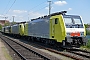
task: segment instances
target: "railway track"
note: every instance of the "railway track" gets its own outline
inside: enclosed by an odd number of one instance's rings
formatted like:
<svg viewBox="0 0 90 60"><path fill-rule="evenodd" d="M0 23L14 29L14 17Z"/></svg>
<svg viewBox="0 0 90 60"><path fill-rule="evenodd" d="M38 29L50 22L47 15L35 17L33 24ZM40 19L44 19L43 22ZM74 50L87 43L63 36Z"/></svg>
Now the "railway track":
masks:
<svg viewBox="0 0 90 60"><path fill-rule="evenodd" d="M71 58L75 60L90 60L90 53L87 52L89 51L86 51L77 49L80 51L75 51L75 49L72 50L72 48L70 52L70 49L62 52L58 50L62 49L61 48L57 50L56 48L56 50L52 48L53 49L49 48L46 47L41 46L39 46L47 50L55 53L61 55ZM82 54L81 54L77 52L81 52L82 51ZM35 44L34 43L34 45L35 45Z"/></svg>
<svg viewBox="0 0 90 60"><path fill-rule="evenodd" d="M0 38L4 41L6 42L4 43L7 43L18 55L21 59L22 60L50 60L50 59L44 56L43 55L36 52L35 51L28 48L12 40L5 37L0 34Z"/></svg>
<svg viewBox="0 0 90 60"><path fill-rule="evenodd" d="M58 49L54 48L52 47L54 46L50 47L52 46L48 47L45 47L45 45L43 46L42 44L38 45L38 43L34 43L36 44L32 44L38 46L45 49L46 50L53 52L57 54L65 56L76 60L90 60L90 52L84 50L76 49L72 48L74 49L68 48L62 48L67 51L63 52L60 51L62 47ZM79 52L83 53L81 54L77 52ZM75 53L76 52L78 53Z"/></svg>
<svg viewBox="0 0 90 60"><path fill-rule="evenodd" d="M65 52L61 52L61 51L59 51L59 49L58 50L57 49L56 50L52 48L48 48L48 47L46 47L40 44L40 45L38 43L33 43L34 46L37 46L49 51L61 55L74 59L74 60L90 60L90 58L89 58L89 53L87 51L82 50L82 55L80 54L78 52L80 52L80 50L79 49L62 48L66 50ZM54 60L54 59L50 59L50 60ZM77 51L77 53L75 53ZM87 52L87 54L85 52ZM88 58L87 55L88 55ZM85 54L83 55L83 54ZM30 43L31 44L31 43ZM84 52L84 53L83 52Z"/></svg>
<svg viewBox="0 0 90 60"><path fill-rule="evenodd" d="M90 52L88 51L83 50L76 48L65 48L68 52L76 54L90 59Z"/></svg>
<svg viewBox="0 0 90 60"><path fill-rule="evenodd" d="M45 44L40 44L36 42L37 43L32 44L42 48L51 52L53 52L57 54L65 56L76 60L90 60L88 56L87 58L87 55L83 55L72 53L72 51L77 51L75 50L80 51L80 50L81 49L76 49L64 48L63 49L67 51L63 52L60 51L62 47L58 49L57 48L53 48L53 46L50 46L46 47ZM87 52L89 55L88 51L81 50L83 52L81 53ZM30 44L31 44L31 43L30 42ZM71 51L70 52L70 50L71 50Z"/></svg>

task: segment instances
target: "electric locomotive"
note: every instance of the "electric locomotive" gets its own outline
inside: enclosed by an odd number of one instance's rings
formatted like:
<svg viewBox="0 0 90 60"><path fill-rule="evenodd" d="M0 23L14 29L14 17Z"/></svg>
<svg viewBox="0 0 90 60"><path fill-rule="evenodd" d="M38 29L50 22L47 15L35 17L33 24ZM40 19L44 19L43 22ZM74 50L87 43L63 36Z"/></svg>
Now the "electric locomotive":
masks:
<svg viewBox="0 0 90 60"><path fill-rule="evenodd" d="M86 45L87 40L86 37L86 33L85 29L84 24L80 16L76 15L63 15L64 20L65 24L66 32L66 42L72 44L76 45L74 44L82 45L80 44Z"/></svg>
<svg viewBox="0 0 90 60"><path fill-rule="evenodd" d="M30 40L33 40L41 42L48 44L54 44L52 45L57 44L57 45L62 44L64 46L69 44L70 45L86 45L87 41L86 36L86 32L83 21L79 15L68 15L64 14L67 12L65 11L61 11L63 12L59 12L51 14L47 16L40 17L35 19L31 19L31 21L26 23L21 23L14 25L6 27L4 27L2 28L2 32L10 34L15 36L27 38Z"/></svg>
<svg viewBox="0 0 90 60"><path fill-rule="evenodd" d="M24 27L23 23L17 23L19 24L12 25L11 28L11 33L12 35L20 37L24 35Z"/></svg>
<svg viewBox="0 0 90 60"><path fill-rule="evenodd" d="M31 38L33 39L31 40L35 39L42 42L49 44L56 44L56 41L58 45L58 43L62 43L65 47L66 44L76 45L79 44L77 45L82 45L87 43L87 40L85 39L86 35L86 33L85 29L84 24L80 16L76 15L68 15L64 14L67 12L65 11L61 11L63 12L59 12L51 14L47 16L41 17L34 19L30 20L32 21L27 23L24 25L25 30L24 28L24 34L25 36L29 36Z"/></svg>
<svg viewBox="0 0 90 60"><path fill-rule="evenodd" d="M6 27L2 27L2 33L9 34L11 31L10 27L11 28L10 26L4 26Z"/></svg>

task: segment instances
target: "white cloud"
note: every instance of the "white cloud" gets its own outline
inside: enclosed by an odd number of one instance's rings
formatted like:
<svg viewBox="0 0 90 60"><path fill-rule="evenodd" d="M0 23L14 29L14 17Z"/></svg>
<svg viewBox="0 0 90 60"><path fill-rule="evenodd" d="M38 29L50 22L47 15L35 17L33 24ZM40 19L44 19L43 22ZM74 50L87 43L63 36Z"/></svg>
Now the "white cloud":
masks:
<svg viewBox="0 0 90 60"><path fill-rule="evenodd" d="M30 12L29 13L30 18L35 18L45 15L38 12L32 12L34 11Z"/></svg>
<svg viewBox="0 0 90 60"><path fill-rule="evenodd" d="M47 10L50 8L48 7L44 8Z"/></svg>
<svg viewBox="0 0 90 60"><path fill-rule="evenodd" d="M23 10L13 10L14 13L27 13L27 11Z"/></svg>
<svg viewBox="0 0 90 60"><path fill-rule="evenodd" d="M15 16L14 20L17 22L29 21L28 20L28 19L31 20L29 19L40 17L46 15L38 12L33 12L35 11L28 12L25 10L10 10L8 14L4 15L9 18L6 19L9 20L11 23L13 21L13 17L11 16ZM0 15L1 17L3 16L1 15ZM4 19L4 18L3 17L3 19Z"/></svg>
<svg viewBox="0 0 90 60"><path fill-rule="evenodd" d="M67 2L65 1L57 1L53 3L56 5L57 5L61 6L67 4Z"/></svg>
<svg viewBox="0 0 90 60"><path fill-rule="evenodd" d="M0 15L0 20L4 20L6 18L7 19L9 18L5 15Z"/></svg>
<svg viewBox="0 0 90 60"><path fill-rule="evenodd" d="M72 8L67 9L70 10L72 10Z"/></svg>

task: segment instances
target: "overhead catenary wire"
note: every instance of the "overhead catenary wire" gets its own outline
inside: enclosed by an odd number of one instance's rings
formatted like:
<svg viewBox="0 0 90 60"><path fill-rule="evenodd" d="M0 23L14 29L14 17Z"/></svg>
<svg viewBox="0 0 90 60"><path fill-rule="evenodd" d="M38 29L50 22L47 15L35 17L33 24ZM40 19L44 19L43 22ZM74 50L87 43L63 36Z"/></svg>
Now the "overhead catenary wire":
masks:
<svg viewBox="0 0 90 60"><path fill-rule="evenodd" d="M35 8L40 6L44 3L46 2L44 1L42 2L29 10L27 11L30 12L30 10L35 9ZM8 10L5 14L5 15L8 14L8 13L16 1L17 0L14 0L14 1ZM26 14L25 16L27 16ZM8 2L8 4L9 4L9 3Z"/></svg>
<svg viewBox="0 0 90 60"><path fill-rule="evenodd" d="M36 12L41 10L47 7L48 7L48 5L46 6L34 11L32 12Z"/></svg>
<svg viewBox="0 0 90 60"><path fill-rule="evenodd" d="M33 11L34 12L40 11L41 10L47 7L49 7L49 6L48 4L47 6L45 6L37 10ZM51 5L53 4L51 2L53 1L50 2L51 4L49 4ZM51 9L51 6L50 6L50 7ZM48 1L47 0L47 2L48 2Z"/></svg>
<svg viewBox="0 0 90 60"><path fill-rule="evenodd" d="M10 10L16 1L17 0L14 0L14 1L7 12L6 11L6 15Z"/></svg>
<svg viewBox="0 0 90 60"><path fill-rule="evenodd" d="M50 6L47 6L49 5L45 6L37 10L33 11L34 12L40 11L45 8ZM24 17L28 15L30 14L25 15ZM48 1L47 0L47 2L48 2ZM52 2L52 1L51 0L51 2ZM51 3L51 5L52 5L52 4Z"/></svg>
<svg viewBox="0 0 90 60"><path fill-rule="evenodd" d="M45 1L37 5L29 10L27 11L29 12L33 9L38 8L36 7L41 6L41 4L45 3ZM14 0L14 1L6 13L7 15L8 13L16 1L17 0ZM45 8L45 7L49 7L47 6L45 6L37 10L33 11L34 12L39 11ZM29 13L26 15L25 16L29 15ZM9 3L8 2L8 4L9 4Z"/></svg>
<svg viewBox="0 0 90 60"><path fill-rule="evenodd" d="M40 11L46 7L48 7L48 5L43 7L37 10L36 10L32 12L37 12L37 11ZM26 17L27 15L23 16ZM29 17L28 17L28 20L29 20ZM29 15L29 14L28 15ZM31 18L32 19L32 18Z"/></svg>
<svg viewBox="0 0 90 60"><path fill-rule="evenodd" d="M46 2L44 0L43 2L30 9L28 12L30 12L30 10L35 9L35 8L40 6L42 4Z"/></svg>
<svg viewBox="0 0 90 60"><path fill-rule="evenodd" d="M51 4L52 1L50 1L50 5L48 5L37 10L33 11L34 12L40 11L45 8L48 7L51 9L52 2ZM50 15L50 10L49 13Z"/></svg>
<svg viewBox="0 0 90 60"><path fill-rule="evenodd" d="M32 11L33 12L41 11L41 10L46 8L47 6L49 10L49 8L50 8L49 12L50 10L49 14L51 11L50 12L51 8L51 5L53 5L53 3L54 2L50 1L50 5L49 5L42 7L39 9ZM29 14L30 10L31 10L39 6L44 3L44 2L36 6L29 10L27 15L23 16L24 17L28 16L28 21L29 19ZM30 19L32 19L31 17ZM47 2L48 2L48 1L47 0Z"/></svg>
<svg viewBox="0 0 90 60"><path fill-rule="evenodd" d="M45 3L46 0L41 3L32 8L28 10L28 13L32 10L38 7L44 3ZM24 17L28 15L29 14L25 15L24 16Z"/></svg>
<svg viewBox="0 0 90 60"><path fill-rule="evenodd" d="M2 15L4 15L4 13L8 6L11 0L9 0L9 1L6 5L5 9L3 10Z"/></svg>

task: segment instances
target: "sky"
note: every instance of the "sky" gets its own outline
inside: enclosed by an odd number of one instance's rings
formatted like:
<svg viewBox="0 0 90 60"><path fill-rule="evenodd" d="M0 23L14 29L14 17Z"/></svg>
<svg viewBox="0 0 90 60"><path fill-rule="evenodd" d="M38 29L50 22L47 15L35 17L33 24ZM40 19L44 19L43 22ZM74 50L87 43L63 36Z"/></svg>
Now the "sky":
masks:
<svg viewBox="0 0 90 60"><path fill-rule="evenodd" d="M19 22L30 21L30 19L36 18L42 16L50 14L49 13L49 2L47 1L52 1L51 4L51 13L60 12L60 11L64 11L64 10L68 12L65 14L74 15L80 15L82 17L83 21L83 22L87 24L88 22L90 25L90 0L0 0L0 20L3 19L4 20L6 16L6 20L9 20L11 23L13 20L13 15L14 17L14 21Z"/></svg>

